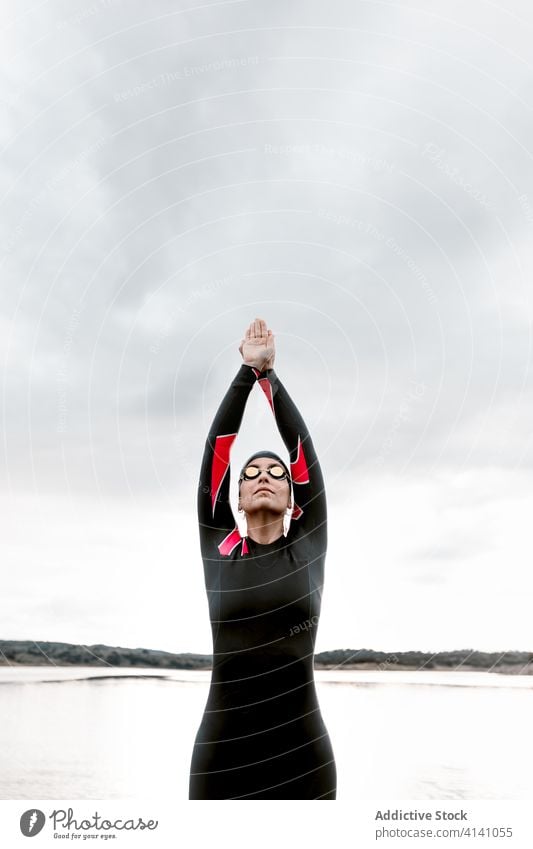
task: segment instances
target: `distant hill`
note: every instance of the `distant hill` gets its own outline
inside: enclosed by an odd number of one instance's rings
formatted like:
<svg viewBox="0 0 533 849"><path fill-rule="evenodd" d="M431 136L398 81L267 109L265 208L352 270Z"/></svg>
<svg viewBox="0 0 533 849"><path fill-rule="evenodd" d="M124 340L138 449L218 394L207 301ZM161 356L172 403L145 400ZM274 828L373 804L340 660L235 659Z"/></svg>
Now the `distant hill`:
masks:
<svg viewBox="0 0 533 849"><path fill-rule="evenodd" d="M0 640L0 666L13 665L36 665L120 667L143 667L165 669L211 669L212 655L188 653L176 653L140 648L111 647L104 645L76 645L68 643ZM507 674L533 674L533 653L515 651L488 653L467 649L433 654L415 651L390 653L367 650L338 649L319 653L315 657L315 669L337 669L384 670L391 671L423 669L436 670L492 671Z"/></svg>
<svg viewBox="0 0 533 849"><path fill-rule="evenodd" d="M188 653L178 654L141 648L134 649L101 645L79 645L55 642L36 642L28 641L0 641L0 665L17 664L23 665L96 666L105 667L109 666L124 667L147 667L167 669L200 669L211 668L212 660L211 655L192 654Z"/></svg>

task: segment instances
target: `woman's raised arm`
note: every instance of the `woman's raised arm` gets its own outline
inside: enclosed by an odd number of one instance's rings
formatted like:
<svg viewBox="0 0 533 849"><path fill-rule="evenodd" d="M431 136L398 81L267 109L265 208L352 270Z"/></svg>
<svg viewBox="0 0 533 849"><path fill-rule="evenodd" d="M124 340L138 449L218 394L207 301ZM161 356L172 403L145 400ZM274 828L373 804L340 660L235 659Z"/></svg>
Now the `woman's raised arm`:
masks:
<svg viewBox="0 0 533 849"><path fill-rule="evenodd" d="M262 369L274 362L274 345L272 333L267 331L265 322L256 318L247 329L239 348L243 358L242 364L220 404L207 437L201 467L197 504L202 551L207 554L213 543L218 546L226 534L237 526L229 500L230 478L230 455L232 446L241 424L248 396Z"/></svg>
<svg viewBox="0 0 533 849"><path fill-rule="evenodd" d="M258 372L249 366L242 364L220 404L207 437L201 467L197 501L199 526L202 550L204 552L212 541L217 545L236 524L229 500L230 476L230 456L231 448L240 427L249 394L256 381Z"/></svg>
<svg viewBox="0 0 533 849"><path fill-rule="evenodd" d="M253 329L253 337L244 344L242 353L251 356L255 350L262 351L264 371L258 375L258 381L265 394L273 412L280 434L289 453L294 492L295 505L293 511L293 520L307 530L320 531L326 541L327 506L323 476L313 443L303 417L273 368L275 354L274 337L264 321L256 319Z"/></svg>

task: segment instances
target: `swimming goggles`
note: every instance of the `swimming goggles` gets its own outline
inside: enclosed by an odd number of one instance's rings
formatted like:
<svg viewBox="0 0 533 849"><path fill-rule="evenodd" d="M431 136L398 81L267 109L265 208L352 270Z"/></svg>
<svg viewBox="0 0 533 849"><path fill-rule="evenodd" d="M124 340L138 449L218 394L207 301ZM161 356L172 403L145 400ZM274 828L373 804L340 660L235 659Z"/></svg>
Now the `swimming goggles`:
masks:
<svg viewBox="0 0 533 849"><path fill-rule="evenodd" d="M252 480L257 479L263 470L255 465L249 465L242 471L240 479L249 481ZM271 466L265 470L274 479L280 481L284 479L288 479L288 475L282 466L276 464Z"/></svg>

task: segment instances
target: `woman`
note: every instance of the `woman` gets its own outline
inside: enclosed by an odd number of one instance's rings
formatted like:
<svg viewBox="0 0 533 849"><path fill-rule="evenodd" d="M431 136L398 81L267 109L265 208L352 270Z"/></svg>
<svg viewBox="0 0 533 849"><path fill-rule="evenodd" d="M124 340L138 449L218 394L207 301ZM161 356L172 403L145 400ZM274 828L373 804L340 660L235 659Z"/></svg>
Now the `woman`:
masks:
<svg viewBox="0 0 533 849"><path fill-rule="evenodd" d="M206 443L199 484L198 507L201 545L213 638L213 671L208 700L192 753L189 799L336 799L336 767L329 736L321 716L313 676L313 657L320 606L327 538L324 483L315 451L303 419L274 371L274 337L262 319L251 322L239 349L244 360L217 412ZM239 478L239 510L246 514L247 536L241 537L229 503L230 449L239 429L249 393L257 381L265 394L290 457L290 469L278 455L268 450L257 451L244 465ZM284 536L284 516L292 517L288 533Z"/></svg>

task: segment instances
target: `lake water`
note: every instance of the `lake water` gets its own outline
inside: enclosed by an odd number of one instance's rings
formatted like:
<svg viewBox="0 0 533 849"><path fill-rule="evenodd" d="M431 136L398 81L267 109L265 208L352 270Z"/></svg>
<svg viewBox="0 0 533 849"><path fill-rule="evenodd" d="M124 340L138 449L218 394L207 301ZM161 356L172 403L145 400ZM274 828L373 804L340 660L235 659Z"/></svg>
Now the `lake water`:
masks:
<svg viewBox="0 0 533 849"><path fill-rule="evenodd" d="M359 671L317 671L317 691L336 757L338 776L338 799L531 799L533 795L533 736L530 729L533 712L533 676L508 676L495 673ZM189 764L194 740L207 698L210 672L200 672L60 667L0 667L0 799L102 799L151 797L187 800Z"/></svg>

